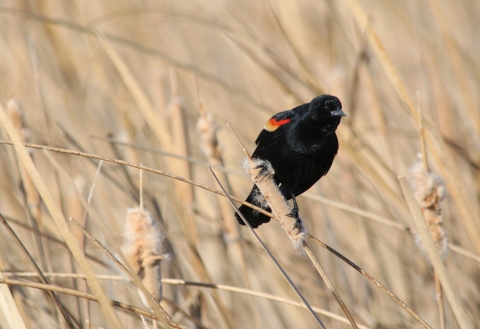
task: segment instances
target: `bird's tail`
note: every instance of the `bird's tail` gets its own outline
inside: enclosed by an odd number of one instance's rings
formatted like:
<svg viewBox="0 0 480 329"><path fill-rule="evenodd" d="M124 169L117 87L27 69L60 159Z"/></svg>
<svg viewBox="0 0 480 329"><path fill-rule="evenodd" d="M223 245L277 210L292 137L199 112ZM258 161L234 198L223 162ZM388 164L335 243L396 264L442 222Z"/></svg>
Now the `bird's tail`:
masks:
<svg viewBox="0 0 480 329"><path fill-rule="evenodd" d="M252 227L252 228L256 228L262 224L270 221L271 217L263 214L249 207L243 205L239 207L239 210L248 222ZM249 203L253 204L265 210L270 212L272 210L263 202L259 202L259 196L261 192L260 192L255 184L249 195L245 201ZM241 217L236 212L235 214L236 218L241 225L245 225L245 224Z"/></svg>

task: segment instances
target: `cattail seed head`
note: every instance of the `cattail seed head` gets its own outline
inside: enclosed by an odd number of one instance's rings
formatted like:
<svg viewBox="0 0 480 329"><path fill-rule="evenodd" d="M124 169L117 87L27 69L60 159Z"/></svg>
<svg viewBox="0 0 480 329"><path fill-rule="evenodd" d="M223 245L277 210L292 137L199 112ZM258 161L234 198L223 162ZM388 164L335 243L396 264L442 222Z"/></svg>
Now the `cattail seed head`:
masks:
<svg viewBox="0 0 480 329"><path fill-rule="evenodd" d="M411 181L412 188L417 202L421 209L423 215L439 253L442 258L445 258L448 250L447 235L443 225L441 210L441 201L445 198L446 190L444 182L442 178L436 174L426 169L421 159L412 166L410 170L412 178ZM422 251L424 248L419 236L414 238L417 245Z"/></svg>
<svg viewBox="0 0 480 329"><path fill-rule="evenodd" d="M217 138L216 133L219 129L218 125L214 121L212 113L209 112L204 115L200 117L197 123L197 131L199 132L201 139L201 146L203 151L206 155L208 159L214 159L221 160L221 149L218 142Z"/></svg>
<svg viewBox="0 0 480 329"><path fill-rule="evenodd" d="M124 234L125 241L123 247L123 251L128 261L129 261L137 275L142 279L142 283L157 301L160 301L162 297L162 290L160 264L161 260L164 258L162 244L164 236L159 227L158 223L154 220L149 212L141 208L128 208L127 213ZM139 291L140 296L145 305L148 306L144 294Z"/></svg>

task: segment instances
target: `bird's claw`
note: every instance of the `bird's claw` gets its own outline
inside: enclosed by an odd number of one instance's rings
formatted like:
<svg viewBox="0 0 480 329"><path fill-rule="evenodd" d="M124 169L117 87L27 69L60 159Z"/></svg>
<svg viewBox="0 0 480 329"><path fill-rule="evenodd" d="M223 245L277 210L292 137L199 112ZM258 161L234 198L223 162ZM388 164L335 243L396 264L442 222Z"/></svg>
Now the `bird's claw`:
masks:
<svg viewBox="0 0 480 329"><path fill-rule="evenodd" d="M298 217L296 220L295 225L294 223L294 228L295 228L300 231L301 231L303 227L303 223L301 219Z"/></svg>
<svg viewBox="0 0 480 329"><path fill-rule="evenodd" d="M256 165L252 168L255 169L260 169L259 173L256 175L255 180L263 181L265 179L269 179L273 177L271 164L267 161L261 160L260 161L256 161Z"/></svg>
<svg viewBox="0 0 480 329"><path fill-rule="evenodd" d="M293 203L293 207L291 211L288 215L286 216L297 219L294 225L294 228L298 229L299 231L303 228L303 224L301 219L299 216L299 209L298 205L296 201L295 195L292 192L291 194Z"/></svg>

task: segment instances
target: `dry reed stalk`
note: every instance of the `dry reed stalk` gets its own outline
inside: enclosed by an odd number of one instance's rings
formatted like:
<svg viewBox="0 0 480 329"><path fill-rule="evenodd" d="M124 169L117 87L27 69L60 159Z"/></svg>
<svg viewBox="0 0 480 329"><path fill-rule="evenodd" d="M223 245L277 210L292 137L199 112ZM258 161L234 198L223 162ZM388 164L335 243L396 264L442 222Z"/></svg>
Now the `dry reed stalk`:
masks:
<svg viewBox="0 0 480 329"><path fill-rule="evenodd" d="M21 141L25 144L28 140L27 137L30 133L28 129L24 125L24 113L21 103L12 98L7 102L7 107L8 115ZM20 175L22 179L23 186L26 196L28 205L33 215L37 214L37 210L39 207L40 202L40 198L38 192L35 187L32 180L26 171L24 166L20 163Z"/></svg>
<svg viewBox="0 0 480 329"><path fill-rule="evenodd" d="M7 109L9 117L16 131L19 136L23 144L29 141L27 137L30 133L29 130L25 127L24 122L24 112L21 105L18 101L14 99L10 99L7 104ZM27 173L24 166L20 163L20 170L24 188L27 199L28 205L31 211L34 218L39 218L40 206L40 197L31 178Z"/></svg>
<svg viewBox="0 0 480 329"><path fill-rule="evenodd" d="M123 142L117 139L92 135L91 134L91 138L97 140L104 141L141 150L152 153L183 160L196 165L208 167L209 163L198 158L190 157L192 156L186 157L182 156L176 153L172 153L164 151L160 149L133 143ZM213 169L224 172L228 174L233 175L240 177L245 178L244 172L231 168L227 168L223 166L210 165Z"/></svg>
<svg viewBox="0 0 480 329"><path fill-rule="evenodd" d="M324 281L328 288L334 296L353 328L358 329L358 327L355 321L346 307L339 294L333 285L333 284L320 264L309 247L307 243L303 239L302 244L303 249L310 259Z"/></svg>
<svg viewBox="0 0 480 329"><path fill-rule="evenodd" d="M27 287L66 294L83 298L90 300L99 302L97 296L90 294L66 288L45 284L15 280L4 279L0 279L0 284L4 284L18 286L22 286ZM113 300L108 299L109 305L130 312L136 313L157 321L162 321L163 317L159 317L152 313L141 309L134 306L123 303ZM167 326L164 326L164 328L169 328L167 327L182 329L189 329L181 325L171 322L169 322Z"/></svg>
<svg viewBox="0 0 480 329"><path fill-rule="evenodd" d="M305 80L311 89L315 94L324 94L326 89L321 83L318 78L314 75L313 71L310 66L305 59L301 52L301 49L295 44L293 40L289 35L277 12L273 6L272 1L269 1L269 8L274 17L276 23L280 29L283 36L289 45L289 46L294 53L297 60L300 65L305 76Z"/></svg>
<svg viewBox="0 0 480 329"><path fill-rule="evenodd" d="M92 236L86 231L87 230L70 216L70 221L79 229L83 232L83 234L103 250L106 255L110 257L119 268L125 273L144 294L149 294L138 277L135 273L131 274L111 253ZM107 227L105 223L99 218L101 218L95 210L96 209L90 207L90 200L85 200L80 193L78 194L79 200L90 213L91 217L97 226L100 229L111 245L118 247L118 245L113 238L111 232L113 228L111 227ZM146 300L147 301L151 310L155 313L156 317L162 321L169 318L169 316L158 303L155 303L152 298ZM44 149L46 156L61 175L65 177L74 186L73 181L62 167L58 163L51 154L50 154ZM117 250L124 261L128 264L122 252L117 247ZM101 161L96 171L96 177L98 177L99 170L101 167ZM89 198L91 198L92 190L89 194ZM94 184L92 186L93 189Z"/></svg>
<svg viewBox="0 0 480 329"><path fill-rule="evenodd" d="M232 278L231 267L238 259L236 256L244 257L242 247L237 243L239 240L239 232L236 222L227 199L216 194L220 218L222 224L215 227L213 233L217 238L209 240L208 249L208 253L212 255L208 262L215 282L227 282ZM207 162L212 165L219 166L223 166L222 152L219 146L216 134L219 128L213 120L213 115L205 112L196 81L193 75L194 82L199 108L200 115L197 121L196 127L197 133L200 138L200 146L207 159ZM231 191L227 175L223 174L220 178L230 192ZM230 297L225 295L227 304L232 306L232 301ZM235 248L235 252L228 253L232 247ZM227 243L233 241L234 245Z"/></svg>
<svg viewBox="0 0 480 329"><path fill-rule="evenodd" d="M108 162L119 164L143 170L178 180L209 191L220 195L224 195L223 192L214 189L202 184L196 182L191 180L186 179L180 176L158 170L142 165L132 163L121 160L98 155L86 153L85 152L70 150L54 147L36 144L26 143L24 146L28 148L42 149L54 152L80 156L92 159L101 160ZM271 217L272 215L264 210L260 208L246 202L235 196L231 196L232 199L240 203L250 207L266 215ZM13 145L12 141L4 140L0 140L0 144L9 145Z"/></svg>
<svg viewBox="0 0 480 329"><path fill-rule="evenodd" d="M469 132L472 142L476 144L477 151L480 147L480 115L478 109L475 104L475 100L473 96L475 94L473 90L471 90L469 81L467 79L466 73L467 71L463 65L464 62L461 57L457 46L454 41L455 40L450 33L450 29L440 8L437 0L429 0L430 7L432 8L433 16L443 37L443 42L446 47L446 52L450 61L451 70L453 70L454 76L458 84L450 83L449 88L456 88L461 95L463 102L460 102L457 108L463 110L457 111L460 118L464 118L466 113L467 117L463 122Z"/></svg>
<svg viewBox="0 0 480 329"><path fill-rule="evenodd" d="M79 175L74 178L74 185L70 186L66 195L67 200L66 203L69 215L78 218L82 218L82 225L85 226L86 216L82 216L83 212L83 207L78 197L78 193L84 193L86 184L85 179ZM91 329L89 304L88 300L77 300L78 314L86 326L86 329ZM72 231L72 233L75 237L81 249L85 252L85 244L84 235L76 230ZM74 288L86 292L88 291L88 287L86 281L79 282L74 282Z"/></svg>
<svg viewBox="0 0 480 329"><path fill-rule="evenodd" d="M399 176L398 178L407 203L429 257L436 273L441 283L456 319L461 329L468 329L473 328L459 298L456 294L454 289L448 277L446 269L438 252L427 225L423 217L414 195L408 185L407 181L404 176Z"/></svg>
<svg viewBox="0 0 480 329"><path fill-rule="evenodd" d="M118 137L118 139L124 142L132 142L136 141L136 137L135 128L130 119L128 112L129 108L127 106L127 98L125 93L118 91L118 106L121 112L120 119L121 117L121 125L122 129ZM124 152L125 159L130 162L137 163L141 162L139 158L138 154L136 150L132 148L127 148ZM132 168L128 168L129 174L132 177L136 175L137 171Z"/></svg>
<svg viewBox="0 0 480 329"><path fill-rule="evenodd" d="M136 168L164 175L190 184L195 186L200 187L215 193L225 195L225 194L208 187L172 174L167 173L144 166L140 165L131 164L122 160L113 159L101 156L83 153L84 152L64 150L57 148L32 144L28 144L27 146L51 151L84 156L110 162L127 165ZM191 265L203 281L212 283L212 280L204 265L202 260L197 250L188 245L189 254ZM215 292L211 292L212 298L222 315L224 320L231 329L235 327L234 323L219 296ZM273 216L271 214L262 209L242 201L236 197L232 197L236 201L249 206L269 216ZM110 239L108 233L99 220L95 220L104 233L106 237ZM82 228L84 234L91 239L94 239ZM8 141L0 141L0 144L12 144ZM108 250L103 247L103 251L109 254ZM55 163L54 159L50 157L53 165ZM97 242L99 241L92 240L100 246L102 245ZM141 286L134 281L138 288ZM56 168L62 172L61 168Z"/></svg>
<svg viewBox="0 0 480 329"><path fill-rule="evenodd" d="M223 167L224 163L222 155L222 151L217 136L217 132L220 128L214 121L213 114L209 112L205 112L198 88L197 82L194 76L195 87L200 111L200 115L196 127L201 139L201 147L208 161L209 165L217 167ZM247 269L246 259L243 247L240 241L241 237L238 224L227 199L220 195L216 195L217 200L223 222L223 229L229 241L234 241L236 249L230 256L238 255L246 286L249 290L251 287ZM259 314L254 300L250 298L255 324L257 328L261 328ZM224 173L218 176L221 185L225 186L228 192L231 193L230 183L227 175ZM227 256L226 260L228 260L236 258Z"/></svg>
<svg viewBox="0 0 480 329"><path fill-rule="evenodd" d="M160 119L155 110L153 105L125 63L107 40L103 34L97 31L96 34L101 45L116 68L143 116L160 143L166 147L169 151L173 149L171 138L168 134L169 129L166 122Z"/></svg>
<svg viewBox="0 0 480 329"><path fill-rule="evenodd" d="M78 229L82 231L85 236L104 252L107 257L115 263L130 279L144 295L150 294L145 288L139 277L135 271L129 271L117 258L83 227L74 219L70 217L69 218ZM162 306L158 303L153 303L153 298L148 298L144 301L147 301L149 306L154 312L157 319L162 322L168 321L168 324L173 327L178 326L172 319ZM220 308L220 313L224 316L229 328L234 328L233 322L226 311L225 307L216 293L212 293L212 297L216 306ZM210 283L211 280L206 271L201 259L200 256L195 254L197 257L190 258L191 262L195 262L192 266L200 270L198 274L200 276L204 276ZM128 261L120 251L120 256L125 259L127 266L130 267ZM108 241L113 239L106 234ZM151 260L155 261L155 257ZM191 250L195 251L195 249L188 249Z"/></svg>
<svg viewBox="0 0 480 329"><path fill-rule="evenodd" d="M91 201L96 184L103 165L104 161L100 161L97 168L90 190L88 194L87 201L88 205L91 205ZM90 307L88 300L84 300L83 303L85 323L87 324L87 329L91 329L90 322ZM88 217L88 213L91 208L86 208L84 212L82 222L84 226L86 226ZM84 254L86 254L85 249L85 237L82 233L82 240L81 244L83 247ZM80 284L83 291L87 292L87 285L85 281ZM79 203L83 205L83 198L78 198ZM78 187L77 190L78 192Z"/></svg>
<svg viewBox="0 0 480 329"><path fill-rule="evenodd" d="M271 294L238 287L221 284L216 284L201 282L188 281L180 279L162 278L162 283L172 285L182 285L196 287L222 290L266 299L301 308L307 309L306 305L295 300L284 298ZM317 307L311 307L317 313L339 321L346 324L350 323L347 318L340 316L336 314ZM85 275L81 274L67 273L42 273L47 277L71 278L80 279L85 279ZM3 272L4 276L9 277L20 277L24 278L31 277L36 277L39 275L34 272ZM97 275L97 279L103 280L130 281L123 276L115 275ZM187 299L180 309L185 309L192 300ZM359 329L369 329L365 326L359 325ZM196 294L193 294L191 299L195 299Z"/></svg>
<svg viewBox="0 0 480 329"><path fill-rule="evenodd" d="M430 329L432 328L405 303L399 298L391 292L371 275L365 271L359 266L341 254L331 247L322 242L313 236L308 233L308 237L323 248L327 250L343 261L356 270L370 281L373 283L390 297L415 318L425 328Z"/></svg>
<svg viewBox="0 0 480 329"><path fill-rule="evenodd" d="M446 317L444 305L443 288L442 288L440 280L436 272L435 271L434 276L435 288L437 293L436 294L437 306L439 311L439 315L440 329L445 329L446 319Z"/></svg>
<svg viewBox="0 0 480 329"><path fill-rule="evenodd" d="M26 326L26 328L35 328L33 324L36 324L38 319L37 318L33 318L33 320L28 314L28 304L29 300L28 297L21 293L19 293L19 289L12 289L15 292L13 296L15 302L19 312ZM5 288L10 289L12 288L7 287Z"/></svg>
<svg viewBox="0 0 480 329"><path fill-rule="evenodd" d="M23 187L22 194L25 201L27 217L33 227L38 227L40 232L45 232L44 223L42 217L40 196L31 178L27 172L24 165L21 162L18 164L21 178L21 183ZM24 112L21 104L16 99L11 98L7 104L7 109L9 117L15 128L22 142L23 143L27 142L30 134L29 129L25 127ZM36 256L40 257L42 268L47 271L53 271L53 268L47 239L34 235L32 240L36 242ZM58 319L62 329L64 328L64 324L62 320L61 314L57 313ZM35 75L38 81L37 70L35 66ZM33 158L30 150L30 156Z"/></svg>
<svg viewBox="0 0 480 329"><path fill-rule="evenodd" d="M444 198L446 193L444 183L441 177L430 171L427 158L427 152L425 142L425 130L421 121L419 127L422 153L418 155L420 159L410 168L411 178L411 186L418 204L420 208L438 252L444 261L448 251L448 241L446 232L443 226L441 202ZM437 305L439 312L440 329L444 329L446 319L443 299L443 289L437 273L434 272ZM415 241L424 256L430 261L425 253L425 250L420 237L415 234ZM421 120L422 120L420 105L418 108Z"/></svg>
<svg viewBox="0 0 480 329"><path fill-rule="evenodd" d="M180 61L155 48L146 46L137 42L106 33L103 35L104 40L132 50L138 53L147 55L158 58L164 62L177 68L188 72L192 72L204 80L217 86L224 91L236 97L245 101L253 107L259 108L271 113L272 109L268 106L257 101L252 97L243 91L233 86L226 81L222 81L218 76L204 71L192 64ZM54 18L48 16L35 14L29 11L25 11L12 8L0 7L0 12L10 15L57 26L73 31L90 36L99 37L99 33L97 29L89 28L79 24L74 23L70 20L66 20Z"/></svg>
<svg viewBox="0 0 480 329"><path fill-rule="evenodd" d="M200 276L201 280L209 282L213 282L210 276L206 270L202 260L196 250L188 246L189 256L190 257L189 261L196 272ZM216 292L211 292L213 302L218 308L226 322L228 327L233 327L234 325L223 303L219 297ZM109 240L111 244L115 243L109 235L108 231L103 225L93 208L92 211L92 218L102 230L102 231ZM68 175L58 166L53 158L47 153L46 153L52 163L57 169L61 173L68 178ZM135 165L133 167L140 169L144 169L148 167L146 167ZM141 287L141 282L134 281L137 287ZM102 160L109 161L108 158L100 157ZM88 206L85 201L81 201L85 203L85 207L89 207ZM54 150L49 147L48 150ZM86 230L83 234L87 234ZM121 160L115 160L116 162ZM198 185L196 182L194 185Z"/></svg>
<svg viewBox="0 0 480 329"><path fill-rule="evenodd" d="M176 73L174 69L170 67L171 97L167 112L169 114L169 119L171 127L170 131L173 150L185 157L188 157L188 141L187 130L178 90L178 82ZM179 219L183 222L183 230L192 245L196 246L198 242L198 233L193 212L194 196L192 186L183 184L175 180L174 184L177 200L181 200L182 213ZM191 170L188 162L181 161L174 159L170 159L170 168L175 168L178 173L183 177L191 179Z"/></svg>
<svg viewBox="0 0 480 329"><path fill-rule="evenodd" d="M444 141L437 132L433 123L429 122L424 122L427 129L425 139L427 148L431 156L433 161L439 169L448 189L454 200L461 218L474 245L477 252L480 254L480 219L477 205L471 202L469 197L465 194L465 189L459 176L456 167L452 162L450 157L444 154L449 152ZM367 30L368 36L374 51L387 76L401 100L409 111L417 126L421 125L422 118L416 108L403 81L386 51L378 36L371 26ZM368 17L357 0L349 0L348 3L353 15L359 26L363 27L368 25Z"/></svg>
<svg viewBox="0 0 480 329"><path fill-rule="evenodd" d="M68 211L69 215L76 218L81 218L81 224L86 227L85 220L85 216L83 216L83 206L79 200L78 193L84 194L86 185L85 179L82 176L78 175L73 180L74 185L69 188L66 194L66 204ZM80 247L80 248L84 249L84 237L82 233L77 231L73 231L72 233L76 238Z"/></svg>
<svg viewBox="0 0 480 329"><path fill-rule="evenodd" d="M309 199L346 211L388 226L403 231L407 233L411 233L411 228L395 221L374 213L357 208L341 202L335 201L319 196L308 193L304 193L302 196ZM480 263L480 256L477 255L456 245L449 242L448 245L448 249L463 256L473 260Z"/></svg>
<svg viewBox="0 0 480 329"><path fill-rule="evenodd" d="M349 205L341 202L335 201L316 195L309 193L304 193L302 196L309 199L340 209L350 212L386 225L403 231L410 232L410 228L409 227L380 215L364 210ZM195 164L208 166L208 163L198 159L189 157L185 157L155 149L134 144L122 142L114 139L95 136L93 138L104 141L106 141L132 147L155 153L178 158ZM478 262L480 261L480 257L479 256L451 243L448 243L451 250L464 256L472 259ZM212 165L213 169L242 177L246 177L241 172L233 169L226 169L222 166L216 166ZM236 199L231 196L234 200Z"/></svg>
<svg viewBox="0 0 480 329"><path fill-rule="evenodd" d="M161 301L162 297L161 270L161 260L165 258L162 246L164 236L159 227L158 223L154 220L149 212L141 208L128 208L124 229L124 236L125 240L122 248L126 258L127 258L136 274L140 277L144 286L147 290L155 299L157 303ZM146 297L140 289L139 294L145 306L149 307L146 301Z"/></svg>
<svg viewBox="0 0 480 329"><path fill-rule="evenodd" d="M246 42L232 36L226 33L226 35L232 42L254 62L277 83L281 89L285 94L290 95L295 98L297 105L300 101L299 95L292 88L290 83L283 76L283 72L281 72L276 68L269 64L260 56L252 49L252 47L248 46Z"/></svg>
<svg viewBox="0 0 480 329"><path fill-rule="evenodd" d="M38 266L35 261L22 242L11 228L6 220L0 212L0 221L5 228L9 233L17 245L23 252L27 257L33 267L37 273L40 279L44 284L48 284L48 281L41 270ZM69 328L73 329L74 327L73 323L66 308L62 305L57 295L52 292L49 295L60 312Z"/></svg>
<svg viewBox="0 0 480 329"><path fill-rule="evenodd" d="M182 210L179 215L183 230L188 242L188 255L194 271L200 279L209 282L213 282L210 274L205 266L205 262L201 257L197 248L198 242L198 233L193 212L194 199L193 188L190 184L186 185L176 180L174 182L176 196L176 200L183 201L179 205ZM177 75L174 68L170 66L171 100L167 112L169 113L171 125L172 145L177 152L184 157L188 157L188 139L186 126L179 96ZM212 293L212 299L220 311L224 324L234 328L235 323L231 317L223 301L218 294ZM174 159L170 159L170 164L172 168L176 168L178 173L190 180L191 174L190 166L188 162L181 161ZM199 314L206 313L206 303L202 303L202 296L200 296L200 302L195 306L199 308ZM207 261L212 262L216 262L215 266L222 274L225 264L219 263L216 257Z"/></svg>
<svg viewBox="0 0 480 329"><path fill-rule="evenodd" d="M20 311L17 307L14 299L10 291L9 287L5 285L0 285L0 308L3 314L5 321L4 325L6 329L25 329L27 328L23 319ZM0 280L5 279L2 272L0 270ZM28 321L28 316L24 318ZM1 268L4 268L3 263L2 266Z"/></svg>
<svg viewBox="0 0 480 329"><path fill-rule="evenodd" d="M166 176L199 187L217 194L223 195L223 193L206 186L179 176L171 174L141 165L132 164L125 161L96 155L88 154L83 152L67 150L48 146L42 146L34 144L26 144L26 147L30 147L74 155L82 156L93 159L101 160L114 163L121 164ZM189 251L190 263L193 264L197 275L199 275L200 279L207 282L212 282L211 278L197 250L188 244ZM212 292L212 297L223 318L230 328L234 328L235 326L233 321L222 301L216 292ZM260 208L243 201L236 197L232 196L232 198L236 201L251 207L256 210L271 216L271 214ZM109 236L108 230L103 226L101 221L97 219L96 223L101 229L104 234L114 246L115 244ZM0 144L12 145L12 142L0 140ZM50 161L54 162L51 157Z"/></svg>
<svg viewBox="0 0 480 329"><path fill-rule="evenodd" d="M64 218L60 210L55 203L51 195L47 189L29 155L27 150L24 146L13 125L8 119L1 105L0 106L0 121L7 131L12 140L19 157L33 181L40 195L44 201L56 224L64 239L73 255L80 265L83 271L87 276L89 285L93 292L97 297L102 310L107 320L112 327L116 329L122 327L98 281L94 276L94 272L91 266L85 258L82 251L76 243L75 238L69 230Z"/></svg>
<svg viewBox="0 0 480 329"><path fill-rule="evenodd" d="M24 146L28 148L42 149L54 152L80 156L119 164L147 171L175 179L209 191L216 194L224 196L224 193L194 181L187 180L182 177L144 166L120 160L83 152L70 150L37 144L25 143ZM341 203L307 193L306 192L303 196L308 198L364 217L398 229L410 232L410 228L404 225L400 224L385 217ZM453 251L480 263L480 256L451 243L449 243L449 248ZM272 214L252 204L245 202L241 199L232 195L228 195L231 199L241 204L245 205L270 217L274 217ZM34 228L27 228L48 239L56 243L55 239L43 233L36 232ZM13 145L12 141L0 140L0 144L9 145ZM87 257L96 262L101 264L102 262L90 255ZM24 225L19 222L15 223L19 225Z"/></svg>
<svg viewBox="0 0 480 329"><path fill-rule="evenodd" d="M117 163L123 163L123 161L108 158L95 155L82 153L82 152L66 150L45 146L38 145L32 144L28 144L25 146L42 149L47 149L51 151L64 153L77 155L94 158ZM141 169L155 172L157 171L147 167L126 163L124 164ZM200 184L193 182L188 182L195 185L206 189L211 191L215 193L222 193L206 187ZM176 179L182 179L174 175L168 174L163 172L156 172L160 174L165 174L169 177ZM451 249L467 256L469 256L463 253L466 251L457 250L458 247L452 245ZM12 143L8 141L1 141L2 145L3 144L11 145ZM238 198L234 198L239 202L242 202ZM370 216L369 214L365 214L361 214L365 216ZM261 208L257 210L262 211ZM398 225L394 225L395 228ZM349 211L352 209L348 209ZM472 257L476 255L472 255Z"/></svg>
<svg viewBox="0 0 480 329"><path fill-rule="evenodd" d="M298 296L303 301L310 313L316 321L321 328L326 329L322 322L314 312L312 308L308 303L305 298L298 289L288 275L275 258L258 235L251 226L248 222L243 215L235 205L232 199L228 195L226 191L211 168L209 168L213 176L221 188L228 200L231 205L239 215L263 248L273 262L294 290ZM232 130L232 132L235 136L240 144L244 152L247 156L252 161L247 151L240 142L238 138Z"/></svg>
<svg viewBox="0 0 480 329"><path fill-rule="evenodd" d="M44 233L41 233L38 229L34 228L31 227L15 219L7 216L4 216L8 221L17 225L40 236L45 238L49 241L62 247L68 249L68 246L62 241L54 237ZM103 267L107 267L107 266L104 262L97 258L91 255L87 254L86 255L87 259L88 259Z"/></svg>
<svg viewBox="0 0 480 329"><path fill-rule="evenodd" d="M130 271L127 267L131 268L129 261L126 258L120 250L120 255L126 263L125 267L105 246L104 246L92 235L72 217L70 217L69 220L91 241L128 277L137 287L145 296L150 295L150 294L144 286L141 280L138 275L134 271ZM157 301L154 301L154 298L145 298L142 302L147 302L148 306L154 313L157 318L167 327L167 321L171 323L171 318L169 315ZM106 235L108 240L112 240L112 238Z"/></svg>
<svg viewBox="0 0 480 329"><path fill-rule="evenodd" d="M213 113L205 113L201 100L199 98L200 116L197 122L196 128L200 136L200 145L210 165L216 167L223 166L222 151L217 138L217 132L219 129L218 125L214 122ZM237 222L234 217L227 199L217 194L217 200L224 225L225 232L230 240L237 240L239 237L239 231ZM221 181L222 185L226 187L228 192L231 193L230 183L226 174L219 175L219 180Z"/></svg>

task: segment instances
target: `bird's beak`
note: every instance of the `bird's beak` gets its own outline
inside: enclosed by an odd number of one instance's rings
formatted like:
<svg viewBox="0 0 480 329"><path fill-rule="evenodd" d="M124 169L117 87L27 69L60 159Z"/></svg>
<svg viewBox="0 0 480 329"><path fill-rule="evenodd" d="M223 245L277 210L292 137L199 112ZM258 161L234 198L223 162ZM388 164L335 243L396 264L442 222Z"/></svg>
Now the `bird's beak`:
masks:
<svg viewBox="0 0 480 329"><path fill-rule="evenodd" d="M331 115L332 117L335 116L342 117L347 115L342 111L342 109L340 108L335 109L337 110L331 111Z"/></svg>

